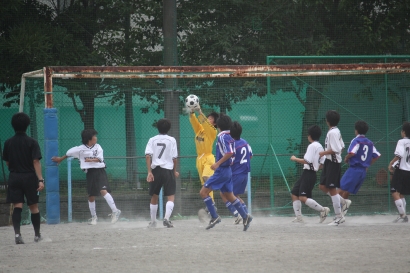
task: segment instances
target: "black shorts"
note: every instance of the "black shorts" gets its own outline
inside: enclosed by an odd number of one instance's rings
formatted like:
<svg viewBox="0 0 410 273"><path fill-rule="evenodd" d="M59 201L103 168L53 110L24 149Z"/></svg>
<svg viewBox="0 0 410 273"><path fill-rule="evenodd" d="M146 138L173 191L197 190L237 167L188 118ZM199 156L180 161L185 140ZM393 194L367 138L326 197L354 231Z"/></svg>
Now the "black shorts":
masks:
<svg viewBox="0 0 410 273"><path fill-rule="evenodd" d="M396 169L394 172L391 183L391 193L398 192L401 194L405 195L409 195L410 193L410 171L406 171L401 169Z"/></svg>
<svg viewBox="0 0 410 273"><path fill-rule="evenodd" d="M326 159L323 167L320 179L320 185L324 185L328 188L340 188L341 170L341 163L334 162L330 161L332 160Z"/></svg>
<svg viewBox="0 0 410 273"><path fill-rule="evenodd" d="M87 182L87 190L88 196L99 196L101 195L100 191L103 190L107 190L105 191L111 192L110 188L109 188L107 175L105 169L106 168L92 168L87 170L86 178Z"/></svg>
<svg viewBox="0 0 410 273"><path fill-rule="evenodd" d="M304 169L302 173L302 174L293 187L291 193L296 196L306 196L307 198L311 198L312 196L312 191L316 183L317 177L316 171Z"/></svg>
<svg viewBox="0 0 410 273"><path fill-rule="evenodd" d="M176 189L176 182L173 170L166 169L159 167L154 168L152 171L154 177L154 181L149 183L149 195L151 196L155 194L155 195L159 195L162 186L163 188L163 194L164 196L168 196L175 195Z"/></svg>
<svg viewBox="0 0 410 273"><path fill-rule="evenodd" d="M6 202L15 204L16 203L25 203L25 198L26 198L28 206L38 203L39 197L37 191L39 184L37 176L35 173L10 173L8 183L7 197Z"/></svg>

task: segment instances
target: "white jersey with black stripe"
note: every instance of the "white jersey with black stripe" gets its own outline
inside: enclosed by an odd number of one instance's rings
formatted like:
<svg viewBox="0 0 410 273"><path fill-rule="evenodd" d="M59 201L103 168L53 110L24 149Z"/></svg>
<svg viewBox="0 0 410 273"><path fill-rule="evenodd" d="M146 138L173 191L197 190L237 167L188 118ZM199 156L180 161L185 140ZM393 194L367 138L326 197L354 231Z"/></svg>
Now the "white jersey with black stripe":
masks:
<svg viewBox="0 0 410 273"><path fill-rule="evenodd" d="M406 137L404 138L399 140L396 146L395 153L394 151L395 156L396 156L400 158L399 163L399 169L405 170L406 171L410 171L410 139Z"/></svg>
<svg viewBox="0 0 410 273"><path fill-rule="evenodd" d="M152 159L151 164L151 168L153 169L158 166L162 168L171 170L174 168L174 164L173 159L176 159L178 157L177 146L175 138L168 135L164 135L160 134L150 138L147 144L145 151L145 155L150 155Z"/></svg>
<svg viewBox="0 0 410 273"><path fill-rule="evenodd" d="M88 147L89 146L82 144L84 145L77 146L72 148L67 151L66 156L73 157L79 159L81 169L86 170L92 168L105 168L106 166L104 160L102 147L98 144L92 145L94 146ZM98 158L99 162L85 162L86 157L87 158Z"/></svg>
<svg viewBox="0 0 410 273"><path fill-rule="evenodd" d="M327 151L332 150L335 154L326 155L326 159L328 159L332 161L333 162L341 163L342 161L342 156L341 158L342 150L343 150L345 146L342 138L340 130L336 127L331 127L333 128L330 128L326 136L325 145L325 151Z"/></svg>
<svg viewBox="0 0 410 273"><path fill-rule="evenodd" d="M320 164L324 164L325 157L320 157L319 153L325 150L323 149L322 145L318 142L314 140L307 148L307 150L304 156L304 160L309 164L304 164L303 170L304 169L318 171L319 169Z"/></svg>

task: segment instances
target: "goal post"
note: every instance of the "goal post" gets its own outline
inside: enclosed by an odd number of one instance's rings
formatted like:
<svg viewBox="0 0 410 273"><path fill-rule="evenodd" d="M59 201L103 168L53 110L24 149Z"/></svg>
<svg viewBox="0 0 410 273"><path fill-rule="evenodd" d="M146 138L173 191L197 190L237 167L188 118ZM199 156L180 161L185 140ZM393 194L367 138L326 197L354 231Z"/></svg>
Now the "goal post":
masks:
<svg viewBox="0 0 410 273"><path fill-rule="evenodd" d="M253 148L252 171L252 182L249 186L247 200L254 213L291 213L287 202L290 187L297 176L297 167L287 159L292 153L303 154L303 130L308 124L317 123L323 128L323 111L328 108L340 110L342 114L342 132L346 143L352 138L351 127L358 118L369 121L373 133L380 133L373 138L387 160L391 153L389 143L393 142L402 118L393 122L391 117L399 114L399 102L404 103L410 80L410 56L395 56L395 62L320 63L311 57L310 63L303 63L308 58L293 56L296 61L287 63L283 59L277 64L255 65L201 66L165 66L87 67L51 66L22 75L19 110L23 112L34 99L25 100L27 93L34 92L33 85L25 82L37 80L43 82L44 116L43 126L46 161L47 201L47 215L50 219L49 223L60 222L60 180L67 176L67 168L60 166L60 172L49 155L60 154L75 144L87 115L83 113L87 103L92 103L95 118L91 120L101 133L106 157L112 155L107 165L111 181L120 193L116 199L120 205L143 203L138 191L145 191L143 149L149 136L155 132L152 124L164 115L164 91L180 97L180 103L171 110L177 112L181 123L179 140L181 176L178 187L186 189L179 201L192 207L202 206L197 193L199 181L194 162L196 158L192 130L184 114L182 100L188 93L199 95L204 111L223 111L243 124L243 134ZM125 156L129 136L125 132L129 122L137 124L132 137L136 144L137 154L131 159ZM73 192L71 198L75 198L81 176L75 168L70 171ZM164 90L164 79L178 79L178 84L174 90ZM385 212L383 207L363 207L357 213ZM125 114L126 101L125 94L131 94L132 117ZM388 192L382 191L383 205L390 209L390 198ZM367 198L379 193L379 188L371 186ZM194 215L194 209L182 208L181 215ZM133 160L135 166L129 174L127 160ZM68 215L75 221L84 218L72 212ZM316 108L314 113L306 109L307 103ZM375 167L375 172L384 166L378 163ZM321 104L309 101L310 95ZM124 211L124 215L132 215L132 210ZM132 196L131 191L137 191L138 198ZM92 94L92 99L82 94ZM70 203L70 207L75 211L75 205ZM225 205L218 202L218 208ZM35 107L39 105L37 96ZM380 103L385 103L381 111ZM130 181L130 177L134 177L136 181Z"/></svg>

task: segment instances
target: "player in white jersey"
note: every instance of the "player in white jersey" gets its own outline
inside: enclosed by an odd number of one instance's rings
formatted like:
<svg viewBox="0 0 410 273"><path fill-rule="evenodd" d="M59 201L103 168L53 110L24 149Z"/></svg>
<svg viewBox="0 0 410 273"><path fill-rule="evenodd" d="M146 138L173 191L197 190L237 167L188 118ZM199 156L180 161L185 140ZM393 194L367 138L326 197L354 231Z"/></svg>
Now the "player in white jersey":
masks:
<svg viewBox="0 0 410 273"><path fill-rule="evenodd" d="M337 190L340 186L341 173L342 151L345 146L339 129L337 128L340 118L339 112L330 109L326 114L326 122L329 129L326 136L324 152L320 152L320 156L326 156L326 157L320 179L320 185L319 187L322 191L331 196L335 215L334 221L328 225L336 225L336 226L345 221L342 211L343 211L341 205L347 204L345 200L339 195Z"/></svg>
<svg viewBox="0 0 410 273"><path fill-rule="evenodd" d="M291 196L293 203L293 207L296 217L292 222L304 223L302 212L302 202L311 208L319 212L320 212L320 223L322 223L326 218L330 210L328 207L324 207L317 203L312 197L312 191L317 179L317 172L324 162L325 158L320 156L319 153L323 152L323 148L319 141L321 134L320 126L314 125L308 128L308 139L310 143L303 158L298 158L293 155L290 159L298 163L303 164L303 172L301 176L295 184L291 192Z"/></svg>
<svg viewBox="0 0 410 273"><path fill-rule="evenodd" d="M108 184L108 180L105 168L106 166L104 160L102 147L97 142L97 131L93 129L84 129L81 134L83 145L73 147L67 151L63 157L52 157L52 161L59 163L68 157L73 157L79 159L80 163L80 167L86 174L89 209L92 217L89 224L92 225L96 225L98 218L96 212L95 197L102 195L112 210L111 217L111 223L115 223L118 221L121 211L116 206L113 198L110 193L111 192Z"/></svg>
<svg viewBox="0 0 410 273"><path fill-rule="evenodd" d="M410 122L404 122L402 127L401 134L402 138L398 142L394 153L394 157L391 161L389 165L389 170L392 174L394 171L393 177L391 183L391 192L397 208L400 215L392 222L408 222L408 218L406 214L406 204L405 195L410 195L410 127Z"/></svg>
<svg viewBox="0 0 410 273"><path fill-rule="evenodd" d="M173 211L176 188L176 182L175 178L179 176L179 174L176 170L177 158L178 157L177 146L175 138L168 135L167 134L171 127L171 123L169 119L161 119L157 122L157 126L159 134L149 139L145 150L146 160L146 164L148 172L147 178L147 182L149 182L149 193L151 197L150 204L150 211L151 221L148 227L152 228L156 228L156 216L158 208L158 199L161 188L163 187L163 194L168 197L163 225L169 228L173 227L170 217Z"/></svg>

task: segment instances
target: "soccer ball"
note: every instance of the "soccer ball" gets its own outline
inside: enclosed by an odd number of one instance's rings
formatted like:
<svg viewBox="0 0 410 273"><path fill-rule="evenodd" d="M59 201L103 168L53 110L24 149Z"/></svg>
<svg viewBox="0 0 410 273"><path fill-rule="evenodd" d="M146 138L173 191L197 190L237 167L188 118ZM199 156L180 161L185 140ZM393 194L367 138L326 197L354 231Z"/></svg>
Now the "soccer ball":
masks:
<svg viewBox="0 0 410 273"><path fill-rule="evenodd" d="M185 100L185 104L187 108L194 109L198 108L199 104L199 99L196 95L190 94L192 95L187 96Z"/></svg>

